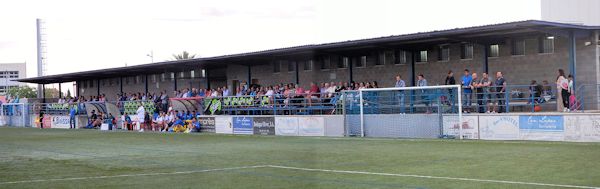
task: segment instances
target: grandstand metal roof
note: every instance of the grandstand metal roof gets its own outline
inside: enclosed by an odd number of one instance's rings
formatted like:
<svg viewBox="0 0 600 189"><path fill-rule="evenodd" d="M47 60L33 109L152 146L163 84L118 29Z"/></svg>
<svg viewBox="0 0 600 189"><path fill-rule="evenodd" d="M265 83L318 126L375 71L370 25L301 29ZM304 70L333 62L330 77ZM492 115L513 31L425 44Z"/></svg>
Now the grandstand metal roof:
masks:
<svg viewBox="0 0 600 189"><path fill-rule="evenodd" d="M290 56L322 54L335 54L339 52L345 52L358 51L371 48L402 48L406 50L415 50L436 44L456 42L462 42L491 43L503 40L514 35L549 33L555 35L567 35L570 30L581 36L589 36L589 31L599 30L600 26L591 26L532 20L487 25L407 34L329 43L306 45L237 54L200 58L185 60L169 61L131 66L94 70L21 79L15 81L40 84L58 83L94 79L120 77L176 71L182 71L200 67L206 68L223 66L229 63L248 65L257 64L262 60L268 60L278 56Z"/></svg>

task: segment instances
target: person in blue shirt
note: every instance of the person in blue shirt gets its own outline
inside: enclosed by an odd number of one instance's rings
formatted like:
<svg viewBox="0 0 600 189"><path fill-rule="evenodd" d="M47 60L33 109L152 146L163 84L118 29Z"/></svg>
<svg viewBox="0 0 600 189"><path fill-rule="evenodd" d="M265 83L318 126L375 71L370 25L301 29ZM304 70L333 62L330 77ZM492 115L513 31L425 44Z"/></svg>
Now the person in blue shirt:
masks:
<svg viewBox="0 0 600 189"><path fill-rule="evenodd" d="M175 132L184 132L185 130L184 126L185 124L183 120L182 120L178 117L176 117L172 127L171 127L170 131Z"/></svg>
<svg viewBox="0 0 600 189"><path fill-rule="evenodd" d="M69 113L70 119L69 123L70 125L70 129L75 129L76 127L76 119L77 107L75 106L71 106L70 112Z"/></svg>
<svg viewBox="0 0 600 189"><path fill-rule="evenodd" d="M189 132L200 132L200 129L201 125L199 121L198 121L196 117L193 117L191 120L191 122L189 128L188 127Z"/></svg>
<svg viewBox="0 0 600 189"><path fill-rule="evenodd" d="M125 125L127 130L132 130L132 121L130 116L126 113L124 115Z"/></svg>
<svg viewBox="0 0 600 189"><path fill-rule="evenodd" d="M471 87L472 81L473 80L469 70L465 68L464 72L464 76L462 76L462 84L461 82L463 89L463 95L462 100L463 98L463 104L464 110L465 112L469 112L468 108L470 108L471 104L472 91Z"/></svg>
<svg viewBox="0 0 600 189"><path fill-rule="evenodd" d="M191 111L187 111L184 117L185 117L185 120L192 120L193 115L189 112Z"/></svg>

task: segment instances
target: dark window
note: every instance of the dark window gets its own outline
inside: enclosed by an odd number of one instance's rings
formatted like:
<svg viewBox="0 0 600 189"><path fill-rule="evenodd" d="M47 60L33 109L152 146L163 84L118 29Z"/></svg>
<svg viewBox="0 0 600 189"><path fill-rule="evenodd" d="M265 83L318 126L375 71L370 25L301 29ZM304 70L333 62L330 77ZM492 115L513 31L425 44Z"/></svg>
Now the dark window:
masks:
<svg viewBox="0 0 600 189"><path fill-rule="evenodd" d="M399 50L398 55L398 61L395 61L396 64L406 64L407 62L407 53L408 55L407 51Z"/></svg>
<svg viewBox="0 0 600 189"><path fill-rule="evenodd" d="M279 61L275 61L274 63L273 61L273 72L275 73L279 73L281 70L281 63Z"/></svg>
<svg viewBox="0 0 600 189"><path fill-rule="evenodd" d="M312 70L313 68L314 61L312 60L306 60L308 61L303 61L303 67L305 71Z"/></svg>
<svg viewBox="0 0 600 189"><path fill-rule="evenodd" d="M321 69L323 70L330 69L331 67L331 60L329 56L325 56L327 57L322 57L321 60Z"/></svg>
<svg viewBox="0 0 600 189"><path fill-rule="evenodd" d="M94 83L95 81L94 80L90 80L89 83L89 87L92 88L94 87Z"/></svg>
<svg viewBox="0 0 600 189"><path fill-rule="evenodd" d="M473 44L468 43L464 43L462 44L461 45L461 59L472 59L473 57Z"/></svg>
<svg viewBox="0 0 600 189"><path fill-rule="evenodd" d="M347 57L342 57L342 60L340 61L338 61L337 67L340 68L347 68L349 64L350 59Z"/></svg>
<svg viewBox="0 0 600 189"><path fill-rule="evenodd" d="M499 45L497 44L492 44L491 46L490 44L488 51L489 51L488 53L488 57L499 57Z"/></svg>
<svg viewBox="0 0 600 189"><path fill-rule="evenodd" d="M384 65L386 61L385 52L381 52L376 55L378 56L376 61L373 63L376 65Z"/></svg>
<svg viewBox="0 0 600 189"><path fill-rule="evenodd" d="M449 61L450 55L450 50L449 45L440 45L438 51L438 61Z"/></svg>
<svg viewBox="0 0 600 189"><path fill-rule="evenodd" d="M427 62L428 51L426 50L421 50L423 51L419 51L419 53L417 57L416 58L416 62Z"/></svg>
<svg viewBox="0 0 600 189"><path fill-rule="evenodd" d="M366 67L367 61L367 56L361 56L359 57L354 59L355 61L355 66L358 67Z"/></svg>
<svg viewBox="0 0 600 189"><path fill-rule="evenodd" d="M288 72L292 72L296 71L296 63L298 62L292 61L286 61L288 69Z"/></svg>
<svg viewBox="0 0 600 189"><path fill-rule="evenodd" d="M537 40L539 40L539 53L553 53L554 51L554 36L543 36L545 37L541 37Z"/></svg>
<svg viewBox="0 0 600 189"><path fill-rule="evenodd" d="M525 55L525 40L523 39L516 39L512 41L512 47L511 54L514 55Z"/></svg>

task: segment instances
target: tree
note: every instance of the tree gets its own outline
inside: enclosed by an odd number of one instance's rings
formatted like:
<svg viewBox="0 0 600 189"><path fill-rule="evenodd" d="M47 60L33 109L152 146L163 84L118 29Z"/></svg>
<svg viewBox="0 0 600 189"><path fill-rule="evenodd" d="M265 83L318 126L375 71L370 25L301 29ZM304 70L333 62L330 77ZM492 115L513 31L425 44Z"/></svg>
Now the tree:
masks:
<svg viewBox="0 0 600 189"><path fill-rule="evenodd" d="M21 98L35 98L37 97L37 93L35 89L31 87L27 86L21 86L17 87L12 87L8 90L7 94L10 96L14 98L16 97Z"/></svg>
<svg viewBox="0 0 600 189"><path fill-rule="evenodd" d="M59 93L58 89L54 88L46 88L45 91L45 97L48 98L57 98L59 97Z"/></svg>
<svg viewBox="0 0 600 189"><path fill-rule="evenodd" d="M68 98L72 98L71 93L69 88L66 94L67 99Z"/></svg>
<svg viewBox="0 0 600 189"><path fill-rule="evenodd" d="M175 60L181 60L192 59L196 57L196 54L190 54L186 51L184 51L180 54L174 54L172 55Z"/></svg>

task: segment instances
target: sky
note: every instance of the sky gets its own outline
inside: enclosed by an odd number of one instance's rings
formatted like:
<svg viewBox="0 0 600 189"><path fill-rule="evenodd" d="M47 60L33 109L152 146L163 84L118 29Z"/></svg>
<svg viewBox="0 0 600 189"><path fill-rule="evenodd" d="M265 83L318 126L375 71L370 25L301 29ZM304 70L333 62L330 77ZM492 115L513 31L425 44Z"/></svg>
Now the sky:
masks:
<svg viewBox="0 0 600 189"><path fill-rule="evenodd" d="M350 0L221 0L164 0L160 1L106 0L101 1L75 0L22 0L16 1L2 0L0 8L0 63L27 63L27 77L37 76L36 31L35 18L43 19L47 48L47 75L164 61L172 59L172 55L187 51L202 57L207 57L310 44L315 44L464 27L533 19L540 19L540 0L370 0L366 1Z"/></svg>

